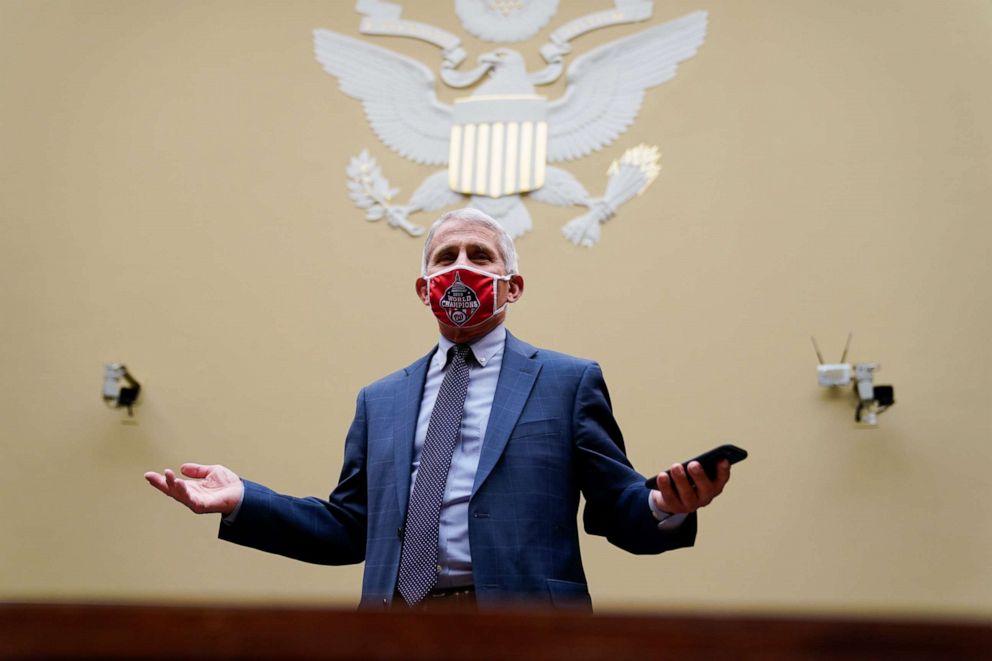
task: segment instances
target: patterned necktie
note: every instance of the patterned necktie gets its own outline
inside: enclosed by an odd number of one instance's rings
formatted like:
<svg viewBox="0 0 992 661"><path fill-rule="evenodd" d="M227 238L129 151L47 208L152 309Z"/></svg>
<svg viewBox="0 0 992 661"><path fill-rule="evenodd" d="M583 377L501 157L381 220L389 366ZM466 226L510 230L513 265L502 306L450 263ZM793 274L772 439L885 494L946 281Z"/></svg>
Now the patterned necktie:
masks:
<svg viewBox="0 0 992 661"><path fill-rule="evenodd" d="M453 453L459 437L469 379L469 370L466 359L470 352L469 346L465 344L452 347L449 362L432 411L422 451L417 475L407 512L397 589L409 605L417 604L430 592L437 580L439 525L439 515Z"/></svg>

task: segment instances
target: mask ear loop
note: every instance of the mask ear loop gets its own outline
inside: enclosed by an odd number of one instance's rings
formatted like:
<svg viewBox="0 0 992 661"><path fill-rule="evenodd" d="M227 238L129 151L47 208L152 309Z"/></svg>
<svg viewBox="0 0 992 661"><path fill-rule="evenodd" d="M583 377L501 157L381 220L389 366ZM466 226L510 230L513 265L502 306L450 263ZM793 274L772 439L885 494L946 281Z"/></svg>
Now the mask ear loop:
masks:
<svg viewBox="0 0 992 661"><path fill-rule="evenodd" d="M436 274L438 275L454 268L460 268L482 274L492 278L493 312L491 318L504 311L508 306L508 301L497 308L498 292L498 281L510 281L513 275L507 275L501 276L479 269L461 266L463 267L452 267ZM468 329L481 325L485 320L474 324L461 327Z"/></svg>
<svg viewBox="0 0 992 661"><path fill-rule="evenodd" d="M493 317L507 309L508 305L508 301L504 302L504 304L497 309L498 293L498 281L504 281L509 282L513 276L509 274L502 276L491 274L493 278L493 303L494 309L492 315Z"/></svg>
<svg viewBox="0 0 992 661"><path fill-rule="evenodd" d="M432 278L436 277L436 273L435 275L427 275L423 276L425 283L425 289L426 301L421 300L429 307L431 306L431 284Z"/></svg>

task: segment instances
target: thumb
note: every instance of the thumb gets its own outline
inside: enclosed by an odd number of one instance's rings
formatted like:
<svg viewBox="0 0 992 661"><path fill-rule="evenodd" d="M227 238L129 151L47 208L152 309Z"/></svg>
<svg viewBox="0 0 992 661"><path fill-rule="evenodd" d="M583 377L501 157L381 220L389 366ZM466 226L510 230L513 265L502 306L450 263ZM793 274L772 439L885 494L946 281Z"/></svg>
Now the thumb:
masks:
<svg viewBox="0 0 992 661"><path fill-rule="evenodd" d="M181 467L182 474L188 477L197 478L204 478L210 473L211 467L194 463L184 463Z"/></svg>

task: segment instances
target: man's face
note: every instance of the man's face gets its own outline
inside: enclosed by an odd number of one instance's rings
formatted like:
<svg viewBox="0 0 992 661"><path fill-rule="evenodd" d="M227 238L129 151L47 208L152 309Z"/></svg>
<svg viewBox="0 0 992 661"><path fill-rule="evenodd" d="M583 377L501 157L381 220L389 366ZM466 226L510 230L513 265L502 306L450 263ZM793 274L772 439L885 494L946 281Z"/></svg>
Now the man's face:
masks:
<svg viewBox="0 0 992 661"><path fill-rule="evenodd" d="M497 233L486 226L470 222L451 220L442 225L433 236L427 259L427 274L431 275L443 269L454 266L469 266L498 275L506 275L506 266L498 250L499 238ZM456 342L466 342L485 335L505 319L505 310L476 328L462 329L439 324L442 334ZM514 303L523 292L523 278L515 274L510 281L499 281L497 289L497 306L502 306L505 302ZM426 304L430 304L427 280L422 277L417 279L416 286L419 298Z"/></svg>
<svg viewBox="0 0 992 661"><path fill-rule="evenodd" d="M494 231L482 225L455 220L444 223L434 235L427 261L427 271L428 275L451 266L471 266L500 275L506 275L505 265L498 249L498 237Z"/></svg>

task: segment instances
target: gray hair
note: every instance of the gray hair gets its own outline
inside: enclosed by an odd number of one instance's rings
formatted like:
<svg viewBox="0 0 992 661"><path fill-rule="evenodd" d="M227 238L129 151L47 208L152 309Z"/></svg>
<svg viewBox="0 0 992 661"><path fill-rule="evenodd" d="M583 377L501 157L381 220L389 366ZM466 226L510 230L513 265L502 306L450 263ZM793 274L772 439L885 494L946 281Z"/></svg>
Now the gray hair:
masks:
<svg viewBox="0 0 992 661"><path fill-rule="evenodd" d="M421 275L426 277L430 250L433 239L439 227L447 222L456 220L485 227L495 232L498 238L497 249L506 269L507 274L518 274L518 259L513 241L502 225L485 213L475 208L467 207L442 214L431 226L425 240L422 258Z"/></svg>

